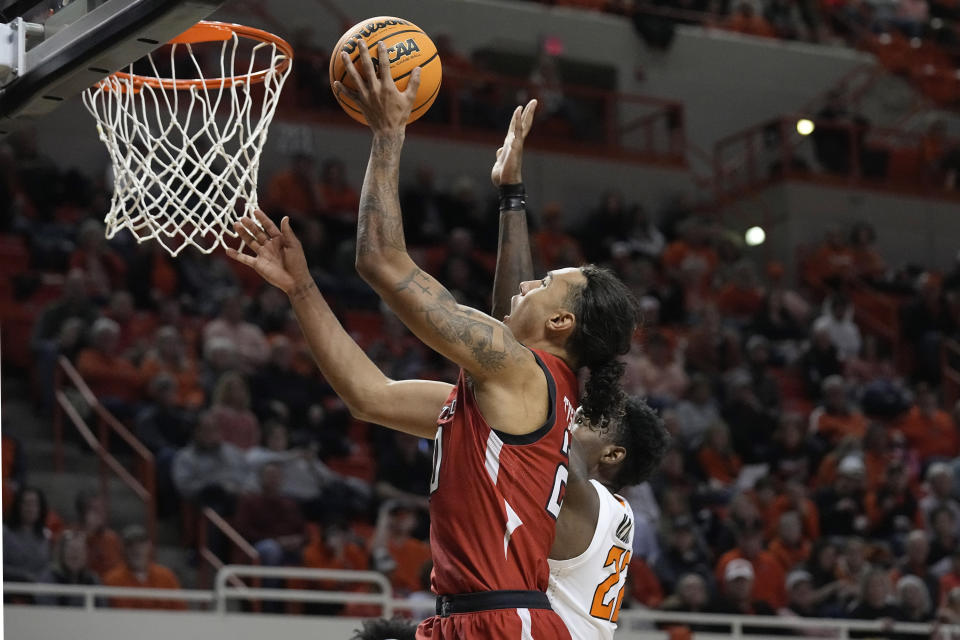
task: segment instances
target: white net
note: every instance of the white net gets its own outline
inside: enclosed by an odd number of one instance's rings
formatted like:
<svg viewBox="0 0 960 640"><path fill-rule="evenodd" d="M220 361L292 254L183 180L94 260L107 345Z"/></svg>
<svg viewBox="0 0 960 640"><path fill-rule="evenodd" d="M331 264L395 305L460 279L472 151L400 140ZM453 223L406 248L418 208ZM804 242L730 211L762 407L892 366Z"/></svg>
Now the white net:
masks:
<svg viewBox="0 0 960 640"><path fill-rule="evenodd" d="M208 254L235 238L234 249L241 245L232 223L257 209L257 181L260 157L284 82L290 71L289 56L275 42L261 42L239 37L233 30L225 41L214 43L169 45L169 61L156 52L130 67L129 74L114 74L83 94L84 104L96 119L99 136L108 149L114 172L114 190L109 211L105 219L108 239L123 229L129 229L139 242L156 239L173 257L190 245ZM200 50L213 54L220 48L219 68L210 80L204 76L205 59ZM162 76L157 62L165 67ZM141 76L133 76L136 67Z"/></svg>

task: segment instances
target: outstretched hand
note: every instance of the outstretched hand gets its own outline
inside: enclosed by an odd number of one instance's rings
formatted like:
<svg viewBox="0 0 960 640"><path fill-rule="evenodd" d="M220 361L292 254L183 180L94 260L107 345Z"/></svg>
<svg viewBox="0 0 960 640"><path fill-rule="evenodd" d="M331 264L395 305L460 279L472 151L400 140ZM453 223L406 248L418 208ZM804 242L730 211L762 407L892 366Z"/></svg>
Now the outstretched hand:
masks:
<svg viewBox="0 0 960 640"><path fill-rule="evenodd" d="M350 89L340 81L335 81L334 89L338 94L343 93L360 105L362 112L370 127L376 132L403 130L410 116L420 83L421 70L419 66L412 70L405 91L400 91L393 80L386 43L378 43L377 57L379 69L378 74L365 41L361 39L358 46L362 72L358 70L347 52L340 52L346 71L357 90Z"/></svg>
<svg viewBox="0 0 960 640"><path fill-rule="evenodd" d="M229 257L252 268L269 283L289 294L298 286L313 282L302 246L290 227L289 217L283 217L280 229L261 210L256 210L253 218L245 217L234 223L234 229L246 245L255 253L251 256L229 248L225 251Z"/></svg>
<svg viewBox="0 0 960 640"><path fill-rule="evenodd" d="M494 186L498 187L504 184L517 184L522 182L521 170L523 147L524 142L531 129L537 105L537 99L532 99L524 106L517 106L514 112L502 147L497 150L496 159L491 172L491 178Z"/></svg>

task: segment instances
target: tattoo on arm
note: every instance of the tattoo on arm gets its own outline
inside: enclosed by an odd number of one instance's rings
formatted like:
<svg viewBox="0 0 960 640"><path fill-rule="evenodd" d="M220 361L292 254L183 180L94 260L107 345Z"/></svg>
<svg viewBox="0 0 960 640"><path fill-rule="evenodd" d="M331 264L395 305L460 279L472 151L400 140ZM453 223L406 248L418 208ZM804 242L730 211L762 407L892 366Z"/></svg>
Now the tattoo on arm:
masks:
<svg viewBox="0 0 960 640"><path fill-rule="evenodd" d="M503 369L522 347L509 336L505 335L505 328L483 314L457 303L453 295L419 268L415 268L394 288L397 293L411 291L421 299L416 311L423 314L428 326L448 343L468 348L473 358L480 367L489 372Z"/></svg>
<svg viewBox="0 0 960 640"><path fill-rule="evenodd" d="M403 134L375 136L361 193L359 212L356 255L361 256L388 249L406 253L406 249L398 193L398 182L399 162L403 141Z"/></svg>
<svg viewBox="0 0 960 640"><path fill-rule="evenodd" d="M316 284L311 278L311 280L300 285L291 290L287 297L293 300L297 300L306 296L312 289L316 288Z"/></svg>

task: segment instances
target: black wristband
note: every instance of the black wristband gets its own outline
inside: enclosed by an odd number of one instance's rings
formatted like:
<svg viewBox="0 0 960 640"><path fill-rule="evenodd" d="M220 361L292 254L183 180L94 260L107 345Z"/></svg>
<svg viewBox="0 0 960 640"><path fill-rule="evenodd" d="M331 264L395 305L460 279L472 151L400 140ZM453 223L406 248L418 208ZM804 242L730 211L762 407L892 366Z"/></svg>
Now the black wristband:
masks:
<svg viewBox="0 0 960 640"><path fill-rule="evenodd" d="M514 184L502 185L499 188L499 209L502 211L521 210L525 210L525 185L521 183Z"/></svg>
<svg viewBox="0 0 960 640"><path fill-rule="evenodd" d="M499 190L499 194L501 199L507 196L518 196L522 197L526 195L524 183L512 184L500 185Z"/></svg>

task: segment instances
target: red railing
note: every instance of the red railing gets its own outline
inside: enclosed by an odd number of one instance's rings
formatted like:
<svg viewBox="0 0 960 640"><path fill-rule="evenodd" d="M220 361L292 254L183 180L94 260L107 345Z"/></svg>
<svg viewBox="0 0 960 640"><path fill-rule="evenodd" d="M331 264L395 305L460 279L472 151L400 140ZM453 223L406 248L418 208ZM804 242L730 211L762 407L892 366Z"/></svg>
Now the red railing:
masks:
<svg viewBox="0 0 960 640"><path fill-rule="evenodd" d="M101 493L105 500L109 500L108 478L111 471L144 503L146 514L146 525L151 541L155 541L156 531L156 497L154 456L144 445L101 404L69 360L61 355L56 372L54 419L54 462L56 471L63 471L64 416L75 427L82 438L99 458L99 478ZM111 434L115 434L127 444L136 458L137 474L133 474L109 452ZM74 389L96 418L97 434L86 422L65 392L69 388Z"/></svg>
<svg viewBox="0 0 960 640"><path fill-rule="evenodd" d="M229 543L228 547L231 554L237 554L248 561L247 564L260 565L259 553L230 523L212 509L205 506L201 511L197 529L198 551L201 560L200 573L200 584L206 586L211 584L208 568L213 568L215 572L220 570L225 564L210 547L210 528L217 530ZM235 587L242 588L248 586L236 576L232 576L228 579ZM255 588L260 587L260 579L255 577L251 579L251 586ZM255 600L250 603L255 611L260 611L260 602ZM231 557L231 564L238 564Z"/></svg>
<svg viewBox="0 0 960 640"><path fill-rule="evenodd" d="M541 119L528 143L527 147L554 152L596 156L614 160L660 163L675 166L685 166L686 139L684 109L680 102L632 94L619 93L590 87L564 85L556 90L571 107L569 112L548 116L543 105L540 110ZM526 80L480 71L465 74L445 69L440 97L431 110L446 109L417 122L410 132L420 135L495 144L503 139L503 127L481 122L470 114L509 113L512 107L538 95L542 89ZM335 122L339 124L359 126L335 105L310 103L301 99L282 103L276 120L291 122Z"/></svg>
<svg viewBox="0 0 960 640"><path fill-rule="evenodd" d="M876 127L864 127L851 122L813 120L814 134L803 136L795 128L802 116L791 116L768 121L722 139L716 143L714 154L714 170L718 198L724 198L741 194L784 178L796 178L836 185L857 186L921 195L943 197L956 197L956 193L947 189L943 179L928 156L935 153L933 145L942 153L960 144L960 140L940 139L934 141L919 133ZM838 164L833 167L821 167L817 155L817 141L824 145L823 133L829 133L831 142L838 142L845 147L842 155L830 153L830 160Z"/></svg>

